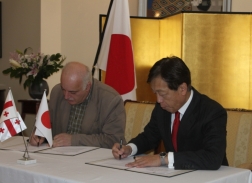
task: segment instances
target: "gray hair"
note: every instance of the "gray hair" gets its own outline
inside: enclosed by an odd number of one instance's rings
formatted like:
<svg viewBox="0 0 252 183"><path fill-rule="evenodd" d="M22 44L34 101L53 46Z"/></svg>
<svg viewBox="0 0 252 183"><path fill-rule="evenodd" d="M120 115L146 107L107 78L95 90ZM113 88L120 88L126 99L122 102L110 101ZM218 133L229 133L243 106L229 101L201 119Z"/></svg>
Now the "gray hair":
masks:
<svg viewBox="0 0 252 183"><path fill-rule="evenodd" d="M83 79L83 88L84 90L89 82L92 84L92 74L88 66L86 66L86 73Z"/></svg>
<svg viewBox="0 0 252 183"><path fill-rule="evenodd" d="M74 62L69 62L63 67L62 72L62 73L66 73L68 75L77 75L78 78L82 80L83 90L85 90L89 82L92 84L92 74L88 66L85 65L79 62L73 61Z"/></svg>

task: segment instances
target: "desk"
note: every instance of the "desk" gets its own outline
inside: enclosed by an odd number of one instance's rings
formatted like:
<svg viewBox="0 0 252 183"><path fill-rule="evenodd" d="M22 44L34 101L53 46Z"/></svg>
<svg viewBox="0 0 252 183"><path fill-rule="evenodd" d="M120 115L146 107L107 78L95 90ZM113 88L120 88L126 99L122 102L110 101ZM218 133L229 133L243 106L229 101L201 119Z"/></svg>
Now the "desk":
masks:
<svg viewBox="0 0 252 183"><path fill-rule="evenodd" d="M36 115L37 112L39 107L40 103L41 100L36 100L30 99L32 100L19 100L17 101L21 103L21 114L20 114L23 120L25 119L25 115L28 114L32 114Z"/></svg>
<svg viewBox="0 0 252 183"><path fill-rule="evenodd" d="M191 172L177 176L169 178L132 172L84 164L88 162L112 157L111 149L105 149L101 148L75 156L65 156L34 153L30 153L31 157L37 160L37 164L27 165L16 164L16 161L22 157L23 153L19 152L4 150L0 150L0 182L7 182L30 183L35 182L60 183L64 182L69 183L85 182L86 183L96 182L103 183L137 183L141 182L148 183L158 182L181 183L185 182L188 183L201 183L205 182L218 183L252 183L251 178L251 171L232 167L222 166L218 171L204 171L200 170ZM20 140L23 138L20 137L11 137L10 141L13 145L13 138Z"/></svg>

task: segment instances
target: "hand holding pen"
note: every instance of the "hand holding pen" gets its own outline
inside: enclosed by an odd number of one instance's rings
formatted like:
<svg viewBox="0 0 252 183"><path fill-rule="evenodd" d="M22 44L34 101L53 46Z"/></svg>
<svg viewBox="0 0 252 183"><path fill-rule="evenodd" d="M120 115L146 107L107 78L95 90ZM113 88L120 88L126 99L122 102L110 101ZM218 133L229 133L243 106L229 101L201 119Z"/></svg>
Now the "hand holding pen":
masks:
<svg viewBox="0 0 252 183"><path fill-rule="evenodd" d="M119 143L115 143L112 148L112 153L115 158L120 160L121 159L128 157L130 154L131 156L132 151L131 146L127 145L123 145L123 139L119 141L121 142Z"/></svg>
<svg viewBox="0 0 252 183"><path fill-rule="evenodd" d="M40 138L40 136L36 136L38 137L37 147L39 147L40 143L41 136Z"/></svg>

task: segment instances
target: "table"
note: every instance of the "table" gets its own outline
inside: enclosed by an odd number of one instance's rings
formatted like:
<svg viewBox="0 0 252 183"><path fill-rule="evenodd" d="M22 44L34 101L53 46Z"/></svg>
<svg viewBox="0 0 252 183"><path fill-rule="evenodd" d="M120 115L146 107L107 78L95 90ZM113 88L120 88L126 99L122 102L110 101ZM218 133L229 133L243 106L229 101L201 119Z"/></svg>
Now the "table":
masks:
<svg viewBox="0 0 252 183"><path fill-rule="evenodd" d="M132 172L121 170L90 165L84 163L88 162L112 157L111 149L105 149L102 148L74 156L65 156L45 154L35 153L30 153L31 157L37 160L37 164L25 165L17 164L16 161L22 157L23 153L21 152L4 150L0 150L0 182L9 182L28 183L37 182L60 183L64 182L69 183L85 182L86 183L92 182L111 183L115 182L126 183L137 183L141 182L148 183L158 182L181 183L185 182L188 183L200 183L204 182L219 183L252 183L251 178L251 171L243 169L223 166L217 171L205 171L201 170L195 171L169 178ZM16 140L21 141L23 137L13 137L0 144L0 148L8 143L13 145Z"/></svg>

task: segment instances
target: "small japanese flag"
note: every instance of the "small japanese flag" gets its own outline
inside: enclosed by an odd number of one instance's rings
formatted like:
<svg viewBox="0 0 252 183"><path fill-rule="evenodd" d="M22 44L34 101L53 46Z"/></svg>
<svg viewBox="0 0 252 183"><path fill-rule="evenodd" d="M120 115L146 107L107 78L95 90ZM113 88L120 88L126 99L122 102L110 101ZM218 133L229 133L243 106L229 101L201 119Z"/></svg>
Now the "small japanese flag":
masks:
<svg viewBox="0 0 252 183"><path fill-rule="evenodd" d="M52 135L51 126L50 117L49 113L47 100L45 91L44 93L40 104L36 118L36 120L35 124L36 128L35 135L46 138L48 142L50 147L52 147L53 140L52 139Z"/></svg>

